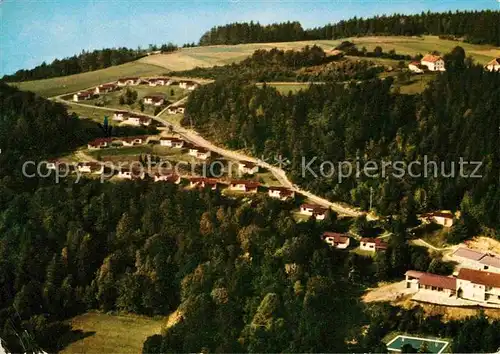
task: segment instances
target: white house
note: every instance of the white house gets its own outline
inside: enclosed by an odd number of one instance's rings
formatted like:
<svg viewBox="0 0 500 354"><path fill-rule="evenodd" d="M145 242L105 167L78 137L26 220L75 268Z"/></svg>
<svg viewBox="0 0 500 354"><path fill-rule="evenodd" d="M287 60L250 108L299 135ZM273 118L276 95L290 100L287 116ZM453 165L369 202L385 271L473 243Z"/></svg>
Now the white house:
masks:
<svg viewBox="0 0 500 354"><path fill-rule="evenodd" d="M141 145L145 143L146 143L147 137L143 137L137 136L139 137L125 137L117 138L116 141L122 142L123 146L130 146Z"/></svg>
<svg viewBox="0 0 500 354"><path fill-rule="evenodd" d="M268 196L272 198L276 198L281 200L285 200L289 198L293 199L294 197L295 199L295 192L285 187L269 187L268 190Z"/></svg>
<svg viewBox="0 0 500 354"><path fill-rule="evenodd" d="M304 215L314 216L316 220L321 220L325 219L328 208L326 208L313 204L302 204L300 207L300 213Z"/></svg>
<svg viewBox="0 0 500 354"><path fill-rule="evenodd" d="M191 177L190 180L190 187L193 188L197 187L204 188L209 188L212 190L216 190L218 186L218 182L217 180L212 178L196 177Z"/></svg>
<svg viewBox="0 0 500 354"><path fill-rule="evenodd" d="M175 148L182 148L184 145L184 140L178 138L172 137L164 137L160 138L160 146L163 146Z"/></svg>
<svg viewBox="0 0 500 354"><path fill-rule="evenodd" d="M188 155L204 160L208 159L211 155L211 151L200 147L190 147L188 154Z"/></svg>
<svg viewBox="0 0 500 354"><path fill-rule="evenodd" d="M118 121L123 121L127 118L128 114L128 112L126 111L115 111L113 115L113 120Z"/></svg>
<svg viewBox="0 0 500 354"><path fill-rule="evenodd" d="M445 227L450 227L453 225L454 221L454 217L452 213L450 212L432 212L430 213L422 214L419 218L422 222L427 223L433 222L437 224L441 225Z"/></svg>
<svg viewBox="0 0 500 354"><path fill-rule="evenodd" d="M496 58L488 62L484 67L485 69L492 72L500 71L500 58Z"/></svg>
<svg viewBox="0 0 500 354"><path fill-rule="evenodd" d="M117 82L118 86L137 85L140 83L140 78L136 77L128 77L124 78L120 78Z"/></svg>
<svg viewBox="0 0 500 354"><path fill-rule="evenodd" d="M240 191L248 193L257 193L260 185L258 182L251 181L237 180L232 180L229 185L229 189L235 191Z"/></svg>
<svg viewBox="0 0 500 354"><path fill-rule="evenodd" d="M147 105L160 106L164 104L165 100L163 96L159 95L148 95L143 98L143 103Z"/></svg>
<svg viewBox="0 0 500 354"><path fill-rule="evenodd" d="M132 115L130 116L129 116L126 122L128 124L137 126L144 125L144 126L148 126L152 123L152 119L148 117L140 116L136 115Z"/></svg>
<svg viewBox="0 0 500 354"><path fill-rule="evenodd" d="M100 149L109 147L111 145L112 139L110 138L99 138L101 139L96 139L88 143L88 149Z"/></svg>
<svg viewBox="0 0 500 354"><path fill-rule="evenodd" d="M256 164L252 162L246 161L242 161L238 163L238 170L240 174L247 174L252 175L258 172L259 170L259 166Z"/></svg>
<svg viewBox="0 0 500 354"><path fill-rule="evenodd" d="M176 184L180 184L181 180L181 177L177 175L173 174L165 175L157 173L156 175L155 173L154 181L156 182L160 182L160 181L172 183Z"/></svg>
<svg viewBox="0 0 500 354"><path fill-rule="evenodd" d="M380 251L387 249L387 243L381 239L377 238L362 238L360 241L360 248L361 250L373 252Z"/></svg>
<svg viewBox="0 0 500 354"><path fill-rule="evenodd" d="M151 78L147 81L149 82L149 86L162 86L166 85L169 80L168 78L164 78L158 77L160 78Z"/></svg>
<svg viewBox="0 0 500 354"><path fill-rule="evenodd" d="M88 100L94 97L94 91L90 90L89 91L85 91L79 92L73 95L73 101L76 102L83 100Z"/></svg>
<svg viewBox="0 0 500 354"><path fill-rule="evenodd" d="M429 71L445 71L445 64L443 59L439 56L434 55L430 54L426 54L420 61L421 65L422 65L427 67Z"/></svg>
<svg viewBox="0 0 500 354"><path fill-rule="evenodd" d="M83 163L78 163L76 167L78 172L83 173L89 173L96 174L100 175L100 174L104 173L104 165L100 163L96 162L81 162Z"/></svg>
<svg viewBox="0 0 500 354"><path fill-rule="evenodd" d="M108 93L114 91L118 89L118 87L117 85L112 83L107 83L109 84L103 84L96 87L94 91L95 94L101 94Z"/></svg>
<svg viewBox="0 0 500 354"><path fill-rule="evenodd" d="M179 87L183 89L195 89L191 87L194 87L198 84L195 82L187 80L184 80L179 82Z"/></svg>
<svg viewBox="0 0 500 354"><path fill-rule="evenodd" d="M324 232L322 236L323 241L324 241L332 247L334 247L340 249L347 249L350 243L350 237L346 234L337 233L331 232Z"/></svg>
<svg viewBox="0 0 500 354"><path fill-rule="evenodd" d="M145 173L144 171L134 170L123 168L121 168L118 173L117 176L118 178L125 179L130 179L128 180L135 179L144 179L145 177Z"/></svg>
<svg viewBox="0 0 500 354"><path fill-rule="evenodd" d="M424 69L423 71L420 67L422 65L418 62L411 62L408 66L409 70L415 73L419 74L424 73Z"/></svg>
<svg viewBox="0 0 500 354"><path fill-rule="evenodd" d="M500 304L500 274L491 272L462 268L459 272L456 280L457 296L464 299L485 303Z"/></svg>

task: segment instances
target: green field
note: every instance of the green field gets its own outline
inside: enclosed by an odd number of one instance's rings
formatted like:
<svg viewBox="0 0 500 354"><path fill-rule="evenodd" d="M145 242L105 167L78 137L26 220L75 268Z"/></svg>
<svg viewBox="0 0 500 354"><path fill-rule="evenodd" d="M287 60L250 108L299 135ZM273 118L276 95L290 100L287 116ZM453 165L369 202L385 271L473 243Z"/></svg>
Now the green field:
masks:
<svg viewBox="0 0 500 354"><path fill-rule="evenodd" d="M90 72L67 76L41 80L23 82L13 84L23 90L35 92L45 97L50 97L85 89L104 83L117 80L118 78L126 76L149 76L160 75L166 72L165 68L140 62L137 61Z"/></svg>
<svg viewBox="0 0 500 354"><path fill-rule="evenodd" d="M74 113L78 115L82 119L90 119L94 121L102 123L104 119L104 116L108 116L111 121L113 113L114 112L102 110L97 107L95 108L68 103L66 106L69 113Z"/></svg>
<svg viewBox="0 0 500 354"><path fill-rule="evenodd" d="M147 337L156 334L160 334L162 329L167 323L167 318L155 319L141 316L127 315L112 315L97 313L88 313L72 318L71 323L73 330L81 330L81 338L71 343L60 353L141 353L143 344Z"/></svg>

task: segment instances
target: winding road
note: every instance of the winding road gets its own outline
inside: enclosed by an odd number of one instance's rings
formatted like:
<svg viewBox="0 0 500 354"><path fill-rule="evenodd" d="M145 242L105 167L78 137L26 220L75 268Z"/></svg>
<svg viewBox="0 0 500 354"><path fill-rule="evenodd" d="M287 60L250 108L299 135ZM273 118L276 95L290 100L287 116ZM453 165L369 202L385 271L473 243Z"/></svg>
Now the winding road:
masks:
<svg viewBox="0 0 500 354"><path fill-rule="evenodd" d="M170 121L164 117L161 117L162 113L165 112L168 107L182 103L186 100L186 96L180 100L169 105L157 115L151 115L140 113L141 115L149 117L158 122L166 126L172 126L175 132L181 136L187 141L216 153L229 159L241 161L249 161L255 163L260 167L268 169L281 184L297 193L306 197L311 201L321 206L331 209L340 215L345 216L356 217L365 214L365 213L355 208L339 204L318 196L308 191L302 189L292 183L288 178L285 171L281 168L270 164L262 160L246 155L242 153L222 148L205 139L193 130L187 129L174 122ZM69 95L68 93L50 98L66 105L75 105L112 112L119 110L115 108L101 107L82 103L65 101L62 97ZM367 213L368 220L374 220L378 217ZM138 114L137 112L129 111L129 112Z"/></svg>

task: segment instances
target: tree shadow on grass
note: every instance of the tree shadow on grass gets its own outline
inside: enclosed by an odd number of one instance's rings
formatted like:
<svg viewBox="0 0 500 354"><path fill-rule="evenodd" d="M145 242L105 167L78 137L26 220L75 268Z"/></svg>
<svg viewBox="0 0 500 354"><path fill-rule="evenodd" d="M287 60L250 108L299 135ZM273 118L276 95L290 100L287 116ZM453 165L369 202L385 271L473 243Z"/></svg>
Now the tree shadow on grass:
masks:
<svg viewBox="0 0 500 354"><path fill-rule="evenodd" d="M63 349L73 343L91 336L95 335L97 333L94 331L85 331L78 329L79 330L74 330L68 331L65 335L61 337L58 343L58 348Z"/></svg>

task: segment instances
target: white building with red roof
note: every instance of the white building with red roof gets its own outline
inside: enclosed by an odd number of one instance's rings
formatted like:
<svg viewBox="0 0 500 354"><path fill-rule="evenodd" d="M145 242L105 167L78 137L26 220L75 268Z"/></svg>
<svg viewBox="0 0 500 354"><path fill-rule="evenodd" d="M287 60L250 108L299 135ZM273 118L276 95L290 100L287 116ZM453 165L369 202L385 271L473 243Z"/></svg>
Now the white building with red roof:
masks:
<svg viewBox="0 0 500 354"><path fill-rule="evenodd" d="M427 54L421 59L420 64L427 67L429 71L446 71L445 66L444 60L439 56L437 55Z"/></svg>
<svg viewBox="0 0 500 354"><path fill-rule="evenodd" d="M496 72L500 71L500 57L498 58L496 58L487 63L484 67L487 70L492 72Z"/></svg>
<svg viewBox="0 0 500 354"><path fill-rule="evenodd" d="M361 250L373 252L380 251L387 249L388 245L383 239L377 238L362 238L360 241L360 248Z"/></svg>
<svg viewBox="0 0 500 354"><path fill-rule="evenodd" d="M324 241L332 247L339 249L347 249L350 243L350 237L346 234L330 232L324 232L322 236L322 240Z"/></svg>
<svg viewBox="0 0 500 354"><path fill-rule="evenodd" d="M276 198L282 200L292 199L295 198L295 192L292 190L288 188L284 187L272 187L272 186L268 188L268 196L272 198Z"/></svg>

